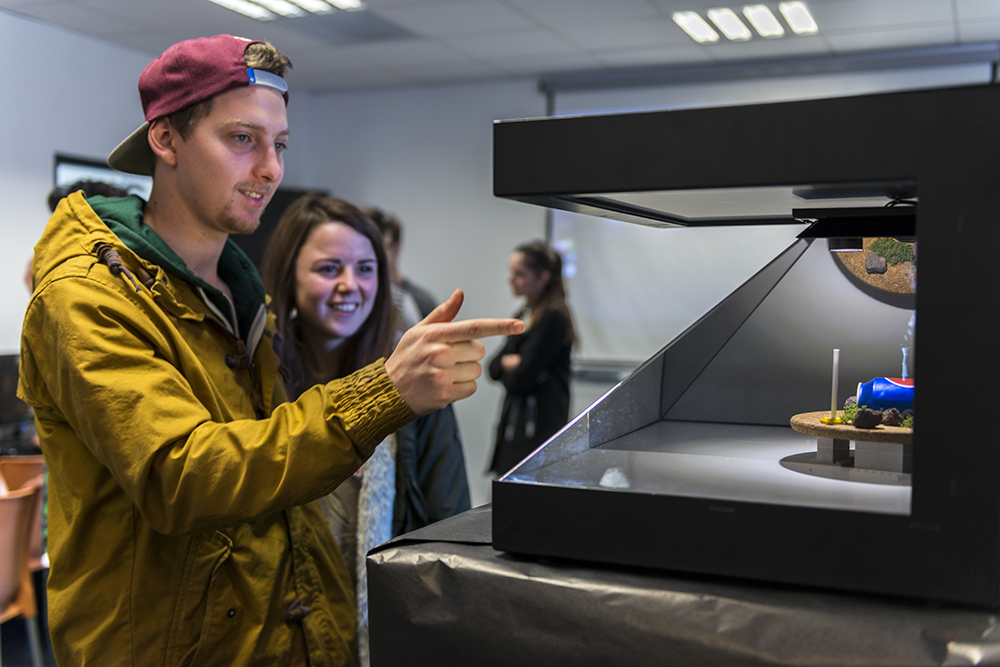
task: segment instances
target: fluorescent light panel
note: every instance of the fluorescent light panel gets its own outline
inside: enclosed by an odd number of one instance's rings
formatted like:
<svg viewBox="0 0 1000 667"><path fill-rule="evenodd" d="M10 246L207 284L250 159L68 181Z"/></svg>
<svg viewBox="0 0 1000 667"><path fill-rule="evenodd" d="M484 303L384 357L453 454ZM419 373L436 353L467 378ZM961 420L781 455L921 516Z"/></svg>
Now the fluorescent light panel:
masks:
<svg viewBox="0 0 1000 667"><path fill-rule="evenodd" d="M744 7L743 12L744 15L754 28L762 37L778 37L783 36L785 32L780 23L767 6L763 5L749 5Z"/></svg>
<svg viewBox="0 0 1000 667"><path fill-rule="evenodd" d="M265 21L277 18L276 16L259 5L253 3L246 0L208 0L211 2L225 8L257 20Z"/></svg>
<svg viewBox="0 0 1000 667"><path fill-rule="evenodd" d="M337 10L352 11L359 11L367 8L362 0L222 0L208 0L218 5L258 20L273 20L279 17L294 18L306 16L308 12L314 14L327 14Z"/></svg>
<svg viewBox="0 0 1000 667"><path fill-rule="evenodd" d="M688 11L686 12L677 12L673 14L672 18L688 35L698 43L713 42L718 40L719 36L711 26L699 15L695 12Z"/></svg>
<svg viewBox="0 0 1000 667"><path fill-rule="evenodd" d="M784 2L779 5L779 10L784 17L790 28L797 34L812 34L818 32L818 26L805 3L797 1L795 2Z"/></svg>
<svg viewBox="0 0 1000 667"><path fill-rule="evenodd" d="M346 11L359 11L365 9L365 3L361 0L328 0L328 2L339 9Z"/></svg>
<svg viewBox="0 0 1000 667"><path fill-rule="evenodd" d="M303 9L285 0L253 0L258 4L262 6L266 9L276 14L289 18L293 18L302 16L306 13Z"/></svg>
<svg viewBox="0 0 1000 667"><path fill-rule="evenodd" d="M294 4L311 13L318 14L324 14L333 12L336 9L331 5L323 0L292 0Z"/></svg>
<svg viewBox="0 0 1000 667"><path fill-rule="evenodd" d="M727 8L709 9L708 17L722 32L730 41L743 41L748 40L752 37L752 33L742 22L733 10Z"/></svg>

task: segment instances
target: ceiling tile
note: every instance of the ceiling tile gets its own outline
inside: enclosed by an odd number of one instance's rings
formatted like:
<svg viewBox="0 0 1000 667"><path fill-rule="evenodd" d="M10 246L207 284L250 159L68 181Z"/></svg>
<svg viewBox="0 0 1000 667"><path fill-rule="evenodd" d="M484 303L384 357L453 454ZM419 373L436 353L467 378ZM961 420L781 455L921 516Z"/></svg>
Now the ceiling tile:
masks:
<svg viewBox="0 0 1000 667"><path fill-rule="evenodd" d="M469 0L364 0L368 7L377 11L389 7L406 7L435 5L454 4L459 4L471 1Z"/></svg>
<svg viewBox="0 0 1000 667"><path fill-rule="evenodd" d="M361 45L350 51L364 53L369 60L377 64L393 67L404 67L408 64L414 64L422 66L456 63L466 61L468 57L435 43L422 41L400 42L376 46L372 45Z"/></svg>
<svg viewBox="0 0 1000 667"><path fill-rule="evenodd" d="M561 30L558 26L551 29L562 36L565 41L588 51L607 49L618 49L651 47L694 43L672 20L656 16L641 21L637 20L615 21L576 26L571 30Z"/></svg>
<svg viewBox="0 0 1000 667"><path fill-rule="evenodd" d="M299 81L307 81L315 78L318 73L331 72L354 72L363 71L368 72L381 68L381 64L376 63L361 54L353 54L349 57L345 57L335 49L329 48L300 50L289 54L293 64L293 69L286 75L290 85L297 85Z"/></svg>
<svg viewBox="0 0 1000 667"><path fill-rule="evenodd" d="M17 13L76 32L99 37L109 37L121 32L130 32L139 29L141 25L126 18L93 11L73 3L59 3L57 4L48 4L28 5L18 8Z"/></svg>
<svg viewBox="0 0 1000 667"><path fill-rule="evenodd" d="M714 60L730 62L740 60L783 59L806 56L826 55L832 52L831 46L827 40L817 35L810 36L794 36L782 38L768 39L759 38L740 43L728 42L709 45L702 45L710 54Z"/></svg>
<svg viewBox="0 0 1000 667"><path fill-rule="evenodd" d="M959 37L961 42L966 43L989 41L1000 41L1000 20L976 20L965 23L959 23L958 28Z"/></svg>
<svg viewBox="0 0 1000 667"><path fill-rule="evenodd" d="M299 18L279 20L262 24L279 26L289 31L305 35L317 41L334 46L357 44L370 44L412 39L418 36L372 12L336 12L331 14L307 16Z"/></svg>
<svg viewBox="0 0 1000 667"><path fill-rule="evenodd" d="M378 12L383 17L419 34L433 37L442 36L467 35L501 30L534 28L535 24L520 13L495 0L475 0L466 2L458 3L387 8Z"/></svg>
<svg viewBox="0 0 1000 667"><path fill-rule="evenodd" d="M496 78L503 73L482 63L469 59L445 65L438 65L432 68L420 68L408 66L405 71L418 81L429 83L439 83L451 81L462 81L481 80L485 78Z"/></svg>
<svg viewBox="0 0 1000 667"><path fill-rule="evenodd" d="M819 27L821 33L828 34L833 32L863 30L885 27L894 28L932 24L953 24L954 14L950 0L839 0L835 2L811 5L811 11Z"/></svg>
<svg viewBox="0 0 1000 667"><path fill-rule="evenodd" d="M529 76L576 70L590 71L604 68L603 64L594 57L583 54L570 54L548 54L528 55L505 58L501 61L495 61L494 65L502 71L510 75Z"/></svg>
<svg viewBox="0 0 1000 667"><path fill-rule="evenodd" d="M949 25L920 28L897 29L837 34L830 34L826 36L835 52L844 52L915 47L955 43L957 38L955 25Z"/></svg>
<svg viewBox="0 0 1000 667"><path fill-rule="evenodd" d="M150 61L167 48L177 41L172 36L154 33L145 30L123 32L115 35L114 43L144 52L148 55Z"/></svg>
<svg viewBox="0 0 1000 667"><path fill-rule="evenodd" d="M521 31L506 31L470 37L459 37L445 40L447 44L463 53L488 59L497 58L517 58L527 56L551 55L562 54L574 50L572 46L565 43L550 32L542 29L532 29Z"/></svg>
<svg viewBox="0 0 1000 667"><path fill-rule="evenodd" d="M617 50L604 50L591 52L592 56L601 63L610 67L632 67L699 64L711 62L709 52L693 42L689 45L675 46L659 48L652 48Z"/></svg>
<svg viewBox="0 0 1000 667"><path fill-rule="evenodd" d="M580 24L599 25L603 23L648 18L663 15L648 0L503 0L508 4L539 23L557 29Z"/></svg>
<svg viewBox="0 0 1000 667"><path fill-rule="evenodd" d="M379 68L370 70L359 70L351 72L335 72L317 73L304 78L295 85L299 88L308 91L319 92L326 92L336 90L346 90L405 85L412 83L406 76Z"/></svg>
<svg viewBox="0 0 1000 667"><path fill-rule="evenodd" d="M996 0L953 0L955 7L955 14L959 22L965 22L978 19L984 19L989 21L996 20L1000 20L1000 1Z"/></svg>

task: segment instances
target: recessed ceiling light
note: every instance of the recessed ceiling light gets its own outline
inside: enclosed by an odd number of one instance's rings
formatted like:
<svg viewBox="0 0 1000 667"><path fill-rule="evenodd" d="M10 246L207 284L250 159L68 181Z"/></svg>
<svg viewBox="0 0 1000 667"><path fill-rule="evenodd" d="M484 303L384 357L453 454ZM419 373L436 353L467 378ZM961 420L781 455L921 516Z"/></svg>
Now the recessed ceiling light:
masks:
<svg viewBox="0 0 1000 667"><path fill-rule="evenodd" d="M743 11L744 15L752 25L757 32L763 37L779 37L784 35L784 30L776 18L767 6L763 5L749 5L744 7Z"/></svg>
<svg viewBox="0 0 1000 667"><path fill-rule="evenodd" d="M792 31L798 34L809 34L818 32L818 26L805 3L797 1L795 2L784 2L779 5L779 9Z"/></svg>
<svg viewBox="0 0 1000 667"><path fill-rule="evenodd" d="M677 12L673 14L672 18L688 35L698 43L713 42L718 40L719 36L711 26L696 12L687 11L685 12Z"/></svg>
<svg viewBox="0 0 1000 667"><path fill-rule="evenodd" d="M213 0L208 0L218 5L258 20L273 20L280 17L291 18L297 18L308 16L307 12L313 14L328 14L338 10L351 11L359 11L367 8L362 0Z"/></svg>
<svg viewBox="0 0 1000 667"><path fill-rule="evenodd" d="M259 5L253 3L246 0L208 0L211 2L225 8L239 13L254 19L263 21L275 19L276 15L270 12Z"/></svg>
<svg viewBox="0 0 1000 667"><path fill-rule="evenodd" d="M292 0L294 4L311 13L320 14L331 13L336 9L331 5L323 0Z"/></svg>
<svg viewBox="0 0 1000 667"><path fill-rule="evenodd" d="M365 9L364 1L360 0L328 0L329 3L342 10L347 11L359 11Z"/></svg>
<svg viewBox="0 0 1000 667"><path fill-rule="evenodd" d="M741 41L751 39L752 33L742 22L733 10L727 8L709 9L708 16L729 40L734 41Z"/></svg>
<svg viewBox="0 0 1000 667"><path fill-rule="evenodd" d="M292 18L301 16L306 13L302 8L297 6L286 0L253 0L258 4L272 12L288 18Z"/></svg>

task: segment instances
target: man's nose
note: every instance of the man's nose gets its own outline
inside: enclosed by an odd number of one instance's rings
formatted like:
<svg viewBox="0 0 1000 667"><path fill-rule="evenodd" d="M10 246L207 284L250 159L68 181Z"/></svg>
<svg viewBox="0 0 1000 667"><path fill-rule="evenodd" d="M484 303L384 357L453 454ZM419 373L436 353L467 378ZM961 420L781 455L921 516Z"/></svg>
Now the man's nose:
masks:
<svg viewBox="0 0 1000 667"><path fill-rule="evenodd" d="M264 182L272 183L276 186L280 183L283 173L283 159L277 148L272 144L261 149L259 159L256 164L255 176Z"/></svg>

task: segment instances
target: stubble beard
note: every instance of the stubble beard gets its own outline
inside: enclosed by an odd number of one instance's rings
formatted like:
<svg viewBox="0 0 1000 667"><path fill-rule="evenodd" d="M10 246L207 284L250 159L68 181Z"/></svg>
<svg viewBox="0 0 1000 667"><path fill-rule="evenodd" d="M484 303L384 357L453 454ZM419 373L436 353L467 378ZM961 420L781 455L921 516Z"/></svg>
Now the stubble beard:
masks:
<svg viewBox="0 0 1000 667"><path fill-rule="evenodd" d="M228 235L247 235L251 234L259 228L264 210L266 210L266 206L261 208L255 218L249 222L233 214L231 210L227 208L220 216L219 225Z"/></svg>

